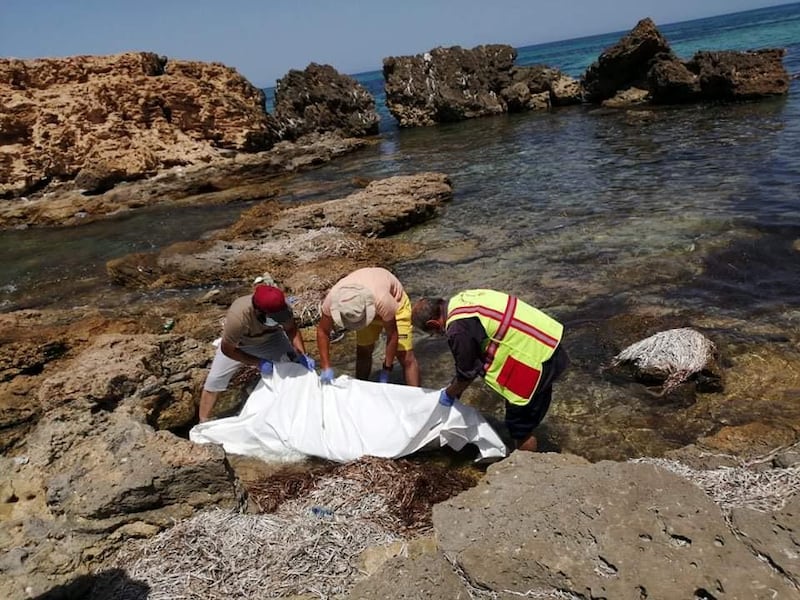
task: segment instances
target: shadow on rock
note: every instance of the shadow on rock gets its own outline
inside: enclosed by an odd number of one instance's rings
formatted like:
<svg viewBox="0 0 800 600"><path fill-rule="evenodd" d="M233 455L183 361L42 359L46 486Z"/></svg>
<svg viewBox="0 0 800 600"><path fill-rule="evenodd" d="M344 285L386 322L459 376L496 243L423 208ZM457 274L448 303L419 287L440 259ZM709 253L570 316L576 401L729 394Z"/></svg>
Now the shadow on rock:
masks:
<svg viewBox="0 0 800 600"><path fill-rule="evenodd" d="M146 600L151 590L149 585L144 582L131 579L123 569L110 569L91 575L83 575L66 584L58 586L34 598L34 600L80 600L92 599L97 600L105 598L123 598L127 600Z"/></svg>

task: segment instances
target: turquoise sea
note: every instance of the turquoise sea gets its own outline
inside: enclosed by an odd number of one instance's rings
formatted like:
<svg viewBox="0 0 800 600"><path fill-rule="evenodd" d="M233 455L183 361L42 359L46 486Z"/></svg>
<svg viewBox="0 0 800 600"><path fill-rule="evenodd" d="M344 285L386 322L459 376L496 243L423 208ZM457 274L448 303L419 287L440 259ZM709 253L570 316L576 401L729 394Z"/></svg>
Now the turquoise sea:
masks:
<svg viewBox="0 0 800 600"><path fill-rule="evenodd" d="M574 369L558 389L548 424L552 444L599 457L657 453L692 441L725 423L744 422L746 415L721 409L693 416L613 386L599 375L599 360L610 353L591 333L610 321L634 315L674 315L682 324L717 324L720 339L732 343L731 330L745 337L756 331L798 331L800 324L800 3L674 24L656 24L680 56L688 59L694 51L786 47L785 65L793 77L789 96L755 103L614 111L580 106L543 113L516 114L413 130L399 130L384 108L381 71L355 75L375 95L382 112L381 143L297 177L287 185L284 201L299 202L340 197L356 190L354 178L379 178L428 170L448 173L454 185L454 199L439 219L402 235L428 249L420 258L395 268L412 296L427 294L447 295L467 287L488 287L516 293L565 322ZM58 302L113 306L120 302L148 300L111 287L104 276L105 261L123 254L157 248L179 240L195 238L235 220L244 206L150 210L66 231L13 231L0 235L0 310ZM518 65L545 63L576 77L626 30L592 37L518 48ZM450 359L438 341L419 341L418 352L426 362L425 385L440 387L450 375ZM478 397L480 406L496 407L488 397ZM32 292L47 285L46 299Z"/></svg>

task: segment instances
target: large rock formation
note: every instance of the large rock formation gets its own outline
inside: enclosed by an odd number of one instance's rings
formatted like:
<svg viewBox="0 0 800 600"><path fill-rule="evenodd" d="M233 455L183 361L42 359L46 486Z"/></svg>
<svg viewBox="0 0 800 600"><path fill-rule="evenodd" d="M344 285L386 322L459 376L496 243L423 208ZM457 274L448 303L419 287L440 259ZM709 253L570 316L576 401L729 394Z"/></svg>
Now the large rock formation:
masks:
<svg viewBox="0 0 800 600"><path fill-rule="evenodd" d="M0 59L0 196L22 195L40 188L53 181L75 179L78 186L88 191L102 191L120 180L141 178L165 167L210 161L226 150L251 152L269 148L276 139L264 106L264 95L233 69L220 64L169 60L152 53L142 52L107 56L77 56L68 58L28 60Z"/></svg>
<svg viewBox="0 0 800 600"><path fill-rule="evenodd" d="M498 93L510 83L510 70L516 58L516 51L509 45L483 45L469 50L458 46L447 48L436 48L423 55L384 58L383 66L387 107L402 127L406 127L456 121L505 112L505 107Z"/></svg>
<svg viewBox="0 0 800 600"><path fill-rule="evenodd" d="M619 90L634 86L643 87L652 61L655 56L661 54L673 57L669 44L657 28L651 19L647 18L640 21L635 28L614 45L603 52L598 59L587 70L582 79L586 100L593 103L599 103L614 96Z"/></svg>
<svg viewBox="0 0 800 600"><path fill-rule="evenodd" d="M784 94L788 92L790 78L782 62L785 51L781 49L771 49L748 52L729 51L715 52L697 52L690 61L682 61L674 54L666 40L650 18L639 21L634 29L602 54L584 73L582 83L587 101L608 106L625 106L631 104L671 104L707 101L728 101L749 100Z"/></svg>
<svg viewBox="0 0 800 600"><path fill-rule="evenodd" d="M303 71L292 70L277 83L275 94L275 115L279 136L285 140L294 140L308 133L334 132L344 137L360 137L377 134L380 120L376 110L374 98L361 84L351 77L338 73L332 66L312 63Z"/></svg>
<svg viewBox="0 0 800 600"><path fill-rule="evenodd" d="M402 127L424 126L516 111L548 108L552 105L568 104L580 101L580 89L577 83L558 71L544 67L515 67L516 50L509 45L481 45L470 50L459 47L437 48L421 55L384 58L383 66L387 107Z"/></svg>
<svg viewBox="0 0 800 600"><path fill-rule="evenodd" d="M28 598L70 581L106 560L127 539L150 536L205 507L234 508L243 505L243 493L220 447L198 446L166 432L156 432L129 411L130 406L116 410L98 409L83 401L79 400L50 412L28 438L24 454L12 458L0 457L0 499L3 509L3 527L0 531L0 576L4 598ZM71 597L85 597L77 593Z"/></svg>

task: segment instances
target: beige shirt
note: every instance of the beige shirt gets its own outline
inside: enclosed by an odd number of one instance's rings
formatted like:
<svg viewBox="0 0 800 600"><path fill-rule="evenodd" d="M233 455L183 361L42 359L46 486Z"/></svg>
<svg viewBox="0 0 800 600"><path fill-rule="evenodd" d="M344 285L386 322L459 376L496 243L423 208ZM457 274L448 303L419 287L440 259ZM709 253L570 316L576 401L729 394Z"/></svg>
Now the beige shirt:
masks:
<svg viewBox="0 0 800 600"><path fill-rule="evenodd" d="M344 285L351 284L358 284L363 286L371 292L375 300L376 317L384 321L394 320L404 294L404 290L400 281L388 270L378 267L369 267L356 270L338 281L327 294L322 303L321 312L327 316L331 316L331 299L335 290Z"/></svg>
<svg viewBox="0 0 800 600"><path fill-rule="evenodd" d="M282 330L282 326L266 326L257 320L252 304L252 295L238 297L232 304L225 315L223 331L223 339L235 346L252 346L262 344L272 335Z"/></svg>

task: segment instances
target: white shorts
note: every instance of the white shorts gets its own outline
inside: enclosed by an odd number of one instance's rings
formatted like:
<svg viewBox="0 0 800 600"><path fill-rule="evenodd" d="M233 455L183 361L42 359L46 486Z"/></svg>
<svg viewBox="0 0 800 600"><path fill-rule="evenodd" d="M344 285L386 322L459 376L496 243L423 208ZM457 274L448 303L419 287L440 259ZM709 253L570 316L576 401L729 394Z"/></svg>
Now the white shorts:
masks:
<svg viewBox="0 0 800 600"><path fill-rule="evenodd" d="M213 361L204 385L204 390L212 392L220 392L226 390L232 377L244 364L228 357L221 350L221 343L217 348ZM241 346L239 349L253 356L275 362L279 362L283 360L289 360L289 354L295 352L285 332L280 331L272 335L263 343L257 346Z"/></svg>

